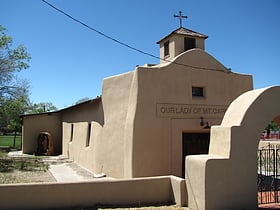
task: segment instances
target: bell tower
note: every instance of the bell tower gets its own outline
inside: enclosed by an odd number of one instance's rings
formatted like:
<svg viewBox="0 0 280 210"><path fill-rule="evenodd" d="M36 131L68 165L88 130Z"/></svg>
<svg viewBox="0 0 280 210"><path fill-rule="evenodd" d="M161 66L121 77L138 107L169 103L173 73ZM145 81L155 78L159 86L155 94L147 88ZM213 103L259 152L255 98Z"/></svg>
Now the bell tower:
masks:
<svg viewBox="0 0 280 210"><path fill-rule="evenodd" d="M181 11L179 11L179 15L174 15L174 18L179 18L180 22L180 27L169 34L157 42L160 46L160 53L161 63L164 63L171 60L178 55L184 52L194 48L198 48L204 50L205 48L205 41L208 37L209 36L194 31L186 28L182 27L182 20L183 18L187 18L187 16L183 16Z"/></svg>

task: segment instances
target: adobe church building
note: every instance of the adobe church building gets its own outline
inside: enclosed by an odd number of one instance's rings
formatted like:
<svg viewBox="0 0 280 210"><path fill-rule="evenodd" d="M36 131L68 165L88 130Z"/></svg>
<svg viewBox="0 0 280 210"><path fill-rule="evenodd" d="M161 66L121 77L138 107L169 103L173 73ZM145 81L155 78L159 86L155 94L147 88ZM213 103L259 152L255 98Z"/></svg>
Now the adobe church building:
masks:
<svg viewBox="0 0 280 210"><path fill-rule="evenodd" d="M163 175L172 175L184 177L185 171L185 155L208 153L211 126L220 124L228 105L241 94L253 88L252 76L232 72L205 51L205 42L207 36L181 26L157 42L160 47L160 64L154 65L148 64L136 67L133 71L103 79L101 96L74 106L54 112L22 116L23 122L23 153L36 153L39 143L37 139L40 132L48 132L51 136L48 140L48 145L53 144L53 154L65 156L91 171L98 173L105 173L108 177L123 178L130 178Z"/></svg>

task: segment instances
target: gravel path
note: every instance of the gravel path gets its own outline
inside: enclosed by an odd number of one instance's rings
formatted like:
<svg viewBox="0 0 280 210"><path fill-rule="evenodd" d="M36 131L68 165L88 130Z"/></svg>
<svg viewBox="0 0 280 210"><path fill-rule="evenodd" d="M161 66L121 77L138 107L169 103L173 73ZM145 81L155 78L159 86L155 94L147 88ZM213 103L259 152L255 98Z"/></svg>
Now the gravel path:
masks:
<svg viewBox="0 0 280 210"><path fill-rule="evenodd" d="M9 172L0 172L0 184L23 183L37 183L54 182L75 181L92 180L96 179L93 173L82 167L70 160L62 156L45 156L39 158L43 160L43 162L49 166L47 171L39 170L26 171L18 170L13 170ZM34 155L28 155L24 154L20 151L13 151L8 154L8 158L22 158L20 159L29 158L34 158ZM69 174L65 173L64 177L60 178L60 180L58 176L53 169L58 169L68 171ZM68 177L65 176L68 175Z"/></svg>

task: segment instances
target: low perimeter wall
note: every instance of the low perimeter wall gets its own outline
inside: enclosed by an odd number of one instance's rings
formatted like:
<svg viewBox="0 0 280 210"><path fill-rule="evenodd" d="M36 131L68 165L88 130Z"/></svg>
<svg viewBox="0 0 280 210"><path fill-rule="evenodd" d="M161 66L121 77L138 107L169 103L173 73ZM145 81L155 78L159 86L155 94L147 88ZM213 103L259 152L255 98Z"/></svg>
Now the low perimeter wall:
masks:
<svg viewBox="0 0 280 210"><path fill-rule="evenodd" d="M141 178L121 180L101 180L87 182L71 183L18 184L0 185L0 194L1 200L0 205L0 209L24 209L57 208L90 207L98 205L104 205L127 206L132 205L139 206L155 204L168 204L173 203L184 207L187 203L187 197L185 180L174 176L164 176L162 177Z"/></svg>

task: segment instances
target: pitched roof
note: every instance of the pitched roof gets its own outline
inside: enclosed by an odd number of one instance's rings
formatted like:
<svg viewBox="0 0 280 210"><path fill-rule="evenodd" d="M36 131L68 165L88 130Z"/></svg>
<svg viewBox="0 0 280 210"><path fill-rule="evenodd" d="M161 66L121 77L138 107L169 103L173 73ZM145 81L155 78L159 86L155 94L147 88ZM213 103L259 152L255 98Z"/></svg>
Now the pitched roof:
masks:
<svg viewBox="0 0 280 210"><path fill-rule="evenodd" d="M208 37L208 36L198 32L196 32L192 30L182 27L181 27L177 29L172 32L157 42L158 45L160 42L173 34L185 35L190 36L202 38L207 39Z"/></svg>

